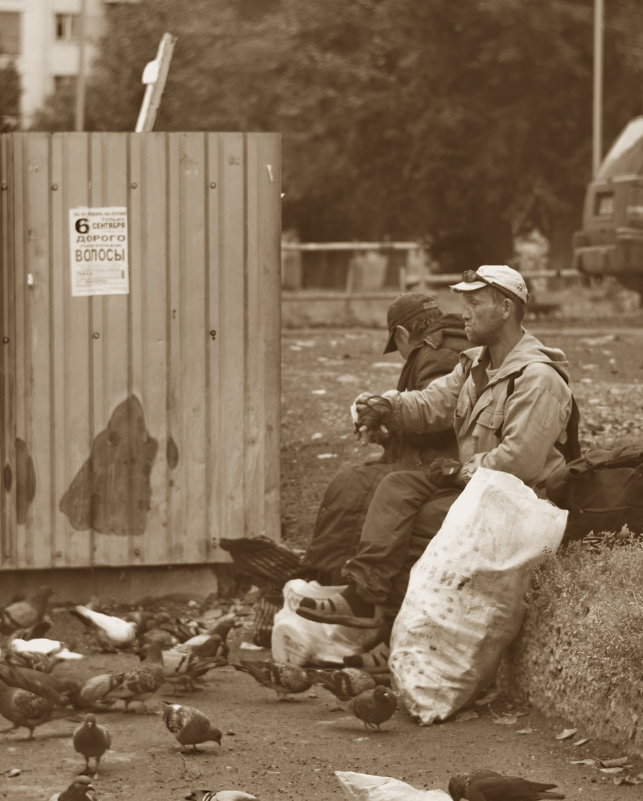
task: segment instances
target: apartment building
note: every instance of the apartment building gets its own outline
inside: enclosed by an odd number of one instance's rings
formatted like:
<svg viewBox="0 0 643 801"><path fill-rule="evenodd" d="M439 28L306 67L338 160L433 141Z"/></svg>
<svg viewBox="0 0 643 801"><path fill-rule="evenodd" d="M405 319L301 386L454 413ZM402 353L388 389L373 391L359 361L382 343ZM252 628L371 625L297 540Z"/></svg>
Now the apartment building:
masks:
<svg viewBox="0 0 643 801"><path fill-rule="evenodd" d="M41 107L46 97L63 83L76 83L79 72L81 31L84 30L85 49L84 56L87 72L91 68L95 47L103 25L106 7L115 3L133 0L0 0L0 67L5 67L10 61L14 62L21 77L21 96L19 128L28 129L35 112Z"/></svg>

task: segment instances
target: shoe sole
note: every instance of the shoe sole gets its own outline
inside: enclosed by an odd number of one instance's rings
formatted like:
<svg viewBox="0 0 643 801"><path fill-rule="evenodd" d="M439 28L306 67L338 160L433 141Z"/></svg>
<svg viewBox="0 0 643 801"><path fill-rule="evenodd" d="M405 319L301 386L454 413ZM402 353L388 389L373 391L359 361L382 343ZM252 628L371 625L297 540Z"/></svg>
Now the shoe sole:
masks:
<svg viewBox="0 0 643 801"><path fill-rule="evenodd" d="M310 608L302 607L298 607L295 612L300 616L308 620L315 622L333 624L362 629L375 629L380 628L384 622L381 618L369 618L352 616L329 612L324 612Z"/></svg>

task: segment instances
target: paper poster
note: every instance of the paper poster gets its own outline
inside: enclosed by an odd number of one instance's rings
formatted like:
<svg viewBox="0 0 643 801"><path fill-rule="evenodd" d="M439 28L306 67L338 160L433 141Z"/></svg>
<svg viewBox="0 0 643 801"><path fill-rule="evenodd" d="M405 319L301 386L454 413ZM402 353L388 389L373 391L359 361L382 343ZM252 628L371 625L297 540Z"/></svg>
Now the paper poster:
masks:
<svg viewBox="0 0 643 801"><path fill-rule="evenodd" d="M70 233L71 281L72 296L123 294L129 294L128 243L127 207L86 207L69 209Z"/></svg>

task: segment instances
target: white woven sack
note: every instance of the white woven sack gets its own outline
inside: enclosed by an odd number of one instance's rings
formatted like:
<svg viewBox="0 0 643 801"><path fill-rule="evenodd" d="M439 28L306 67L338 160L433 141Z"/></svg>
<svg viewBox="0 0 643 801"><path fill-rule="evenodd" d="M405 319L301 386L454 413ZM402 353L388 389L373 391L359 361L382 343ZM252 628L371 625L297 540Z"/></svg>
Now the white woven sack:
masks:
<svg viewBox="0 0 643 801"><path fill-rule="evenodd" d="M346 585L338 586L323 586L314 581L310 582L300 579L294 579L286 582L283 589L284 605L275 615L271 638L272 659L298 665L312 665L324 663L343 665L343 657L364 651L367 643L373 638L373 631L310 621L296 614L296 610L302 598L306 596L318 599L326 599L343 590Z"/></svg>
<svg viewBox="0 0 643 801"><path fill-rule="evenodd" d="M346 771L334 771L346 798L356 801L451 801L451 796L441 790L420 790L402 781L389 777L358 773Z"/></svg>
<svg viewBox="0 0 643 801"><path fill-rule="evenodd" d="M479 468L449 510L441 528L412 569L406 594L392 631L390 665L393 680L409 713L425 725L445 719L474 699L486 683L493 679L502 653L519 631L525 611L523 596L529 585L532 569L556 551L561 543L568 513L541 499L519 479L507 473Z"/></svg>

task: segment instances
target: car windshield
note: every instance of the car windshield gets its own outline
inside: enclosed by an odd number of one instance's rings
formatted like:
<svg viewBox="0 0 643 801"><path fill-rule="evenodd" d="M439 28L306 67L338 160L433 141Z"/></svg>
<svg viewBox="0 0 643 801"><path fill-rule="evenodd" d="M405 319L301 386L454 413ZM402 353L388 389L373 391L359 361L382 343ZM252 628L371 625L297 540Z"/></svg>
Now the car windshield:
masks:
<svg viewBox="0 0 643 801"><path fill-rule="evenodd" d="M597 180L607 180L617 176L643 174L643 116L630 121L609 151L600 168L597 175Z"/></svg>

